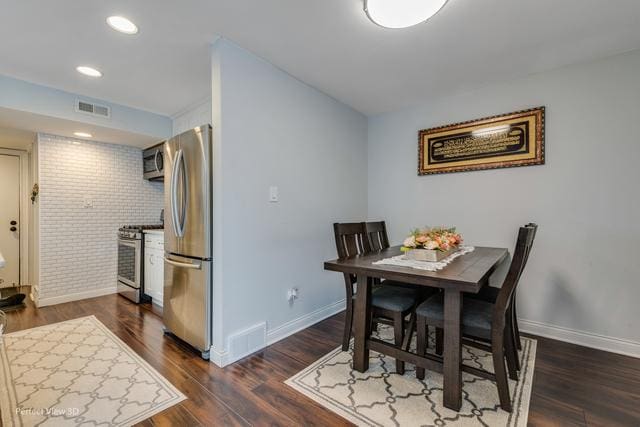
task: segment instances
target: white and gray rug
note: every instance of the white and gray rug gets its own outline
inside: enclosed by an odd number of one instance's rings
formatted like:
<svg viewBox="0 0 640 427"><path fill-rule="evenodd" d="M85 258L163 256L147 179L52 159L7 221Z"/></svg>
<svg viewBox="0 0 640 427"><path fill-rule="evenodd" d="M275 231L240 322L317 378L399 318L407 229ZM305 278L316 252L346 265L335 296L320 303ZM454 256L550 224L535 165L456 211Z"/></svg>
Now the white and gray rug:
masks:
<svg viewBox="0 0 640 427"><path fill-rule="evenodd" d="M496 426L524 427L527 423L537 341L523 337L523 349L520 354L522 366L519 382L509 380L514 412L508 413L500 409L497 390L494 382L468 374L463 373L463 405L458 413L442 406L442 375L427 370L425 380L421 381L416 378L414 365L406 364L406 373L402 376L395 373L395 359L371 351L370 356L370 368L365 374L352 370L352 350L343 353L339 347L286 381L288 385L318 403L357 425L364 426ZM492 355L481 350L463 346L463 360L465 364L493 372ZM380 325L378 335L382 340L392 341L393 333L391 326ZM429 352L435 348L432 334Z"/></svg>
<svg viewBox="0 0 640 427"><path fill-rule="evenodd" d="M0 344L0 405L3 426L127 426L143 420L184 400L185 396L93 316L72 320L4 335Z"/></svg>

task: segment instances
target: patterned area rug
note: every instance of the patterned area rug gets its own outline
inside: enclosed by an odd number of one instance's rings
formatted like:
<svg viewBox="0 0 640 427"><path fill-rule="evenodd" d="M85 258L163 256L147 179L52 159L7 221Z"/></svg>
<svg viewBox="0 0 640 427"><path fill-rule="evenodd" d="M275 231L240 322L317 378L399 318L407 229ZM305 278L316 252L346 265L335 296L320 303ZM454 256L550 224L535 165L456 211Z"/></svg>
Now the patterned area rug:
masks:
<svg viewBox="0 0 640 427"><path fill-rule="evenodd" d="M527 424L536 349L536 341L523 337L523 349L520 354L522 365L519 382L510 381L510 388L513 404L513 413L508 413L500 409L497 390L494 382L468 374L463 373L463 404L459 413L442 406L442 375L427 370L424 382L415 378L415 366L406 363L405 375L401 376L395 373L395 359L370 351L370 368L365 374L352 370L352 346L349 352L343 352L338 348L286 381L288 385L320 404L357 425L368 426L523 426ZM493 372L492 356L484 351L463 346L463 359L465 364ZM378 338L392 342L393 332L390 326L379 325ZM435 348L433 334L431 334L428 352ZM412 347L415 349L415 338Z"/></svg>
<svg viewBox="0 0 640 427"><path fill-rule="evenodd" d="M130 425L143 420L185 399L184 395L173 386L93 316L82 318L8 334L3 337L0 346L0 406L4 426L119 426Z"/></svg>

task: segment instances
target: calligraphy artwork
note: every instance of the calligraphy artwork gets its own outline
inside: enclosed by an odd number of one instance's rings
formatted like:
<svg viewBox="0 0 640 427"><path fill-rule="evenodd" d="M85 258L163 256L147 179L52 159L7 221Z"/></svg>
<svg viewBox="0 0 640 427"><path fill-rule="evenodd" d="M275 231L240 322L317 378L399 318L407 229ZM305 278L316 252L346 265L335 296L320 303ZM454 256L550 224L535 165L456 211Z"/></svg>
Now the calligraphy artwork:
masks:
<svg viewBox="0 0 640 427"><path fill-rule="evenodd" d="M545 159L544 140L544 130L545 110L543 106L534 109L423 130L419 131L419 154L418 175L424 175L535 165L544 164Z"/></svg>

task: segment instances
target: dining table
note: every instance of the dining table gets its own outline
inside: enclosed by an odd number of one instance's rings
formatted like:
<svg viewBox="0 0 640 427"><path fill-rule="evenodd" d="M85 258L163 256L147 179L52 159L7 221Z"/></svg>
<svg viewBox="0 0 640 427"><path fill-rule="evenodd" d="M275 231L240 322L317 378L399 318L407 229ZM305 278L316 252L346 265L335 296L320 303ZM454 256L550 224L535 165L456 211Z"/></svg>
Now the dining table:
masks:
<svg viewBox="0 0 640 427"><path fill-rule="evenodd" d="M439 271L430 271L404 266L375 263L402 254L400 245L364 254L325 262L323 267L327 270L355 275L357 279L356 299L354 306L354 329L353 369L359 372L367 372L369 365L369 352L373 351L443 374L443 403L445 407L456 411L460 410L462 403L462 369L470 370L474 369L462 365L462 339L461 322L463 298L464 293L478 293L483 286L487 284L491 275L509 254L507 248L475 247L473 251L457 257ZM410 284L418 287L441 288L444 293L444 334L443 357L433 354L420 355L410 351L406 342L402 348L371 336L371 295L374 278L383 287L386 280Z"/></svg>

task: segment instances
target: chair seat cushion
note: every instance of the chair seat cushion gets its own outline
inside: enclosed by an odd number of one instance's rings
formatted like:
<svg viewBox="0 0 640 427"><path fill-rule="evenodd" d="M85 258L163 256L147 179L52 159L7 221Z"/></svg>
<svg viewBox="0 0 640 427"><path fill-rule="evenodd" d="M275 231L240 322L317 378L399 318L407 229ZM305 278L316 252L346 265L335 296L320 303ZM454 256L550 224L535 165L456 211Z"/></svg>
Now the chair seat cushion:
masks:
<svg viewBox="0 0 640 427"><path fill-rule="evenodd" d="M465 296L463 303L462 324L463 334L475 337L490 339L494 304L477 299L469 298ZM426 318L426 323L433 326L443 327L444 323L444 298L442 294L437 294L419 305L416 310L416 314Z"/></svg>
<svg viewBox="0 0 640 427"><path fill-rule="evenodd" d="M403 312L411 309L416 304L416 296L415 291L405 288L386 285L382 285L372 291L372 306L374 307L397 312Z"/></svg>
<svg viewBox="0 0 640 427"><path fill-rule="evenodd" d="M419 289L413 288L406 284L399 282L386 280L379 284L374 286L372 290L372 298L371 303L372 307L398 312L405 312L412 308L418 301ZM353 300L357 299L356 295L353 295Z"/></svg>

